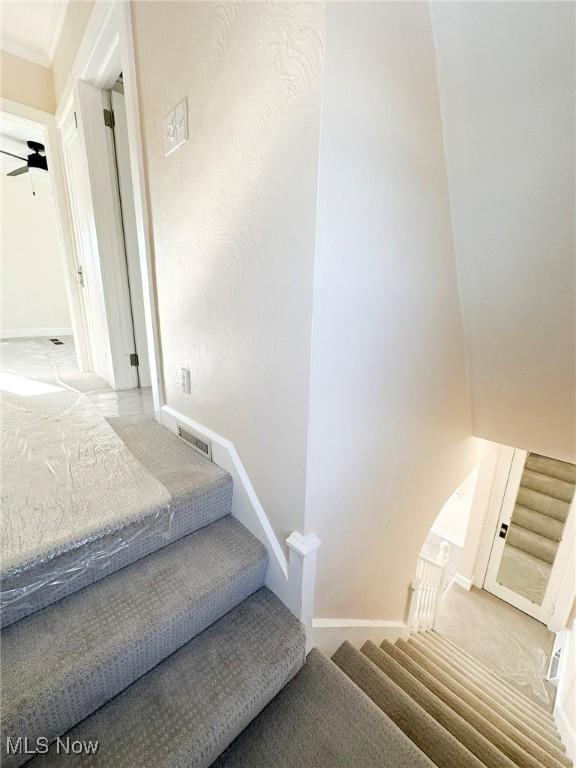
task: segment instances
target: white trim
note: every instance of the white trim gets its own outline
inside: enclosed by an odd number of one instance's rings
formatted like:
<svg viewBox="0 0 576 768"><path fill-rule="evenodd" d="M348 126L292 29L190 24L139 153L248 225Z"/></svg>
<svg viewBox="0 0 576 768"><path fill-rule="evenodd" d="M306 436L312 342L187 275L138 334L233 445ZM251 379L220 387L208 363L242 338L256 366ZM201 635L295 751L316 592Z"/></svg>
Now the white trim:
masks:
<svg viewBox="0 0 576 768"><path fill-rule="evenodd" d="M68 0L58 0L54 3L49 26L46 35L46 41L45 54L48 61L48 67L52 64L57 46L59 41L69 5Z"/></svg>
<svg viewBox="0 0 576 768"><path fill-rule="evenodd" d="M65 286L71 320L78 365L81 371L90 368L87 336L78 285L76 279L76 256L71 218L66 188L63 160L55 119L53 115L4 98L0 98L0 111L23 125L42 129L56 206L56 215L60 245L60 254L63 267Z"/></svg>
<svg viewBox="0 0 576 768"><path fill-rule="evenodd" d="M408 625L404 621L381 620L372 620L349 618L315 618L312 623L312 643L330 657L343 642L347 641L358 648L369 639L379 646L384 639L394 642L398 639L409 639L410 633Z"/></svg>
<svg viewBox="0 0 576 768"><path fill-rule="evenodd" d="M49 69L50 63L46 55L43 51L37 49L33 49L10 40L4 38L0 38L0 49L9 54L37 65L41 66L46 69Z"/></svg>
<svg viewBox="0 0 576 768"><path fill-rule="evenodd" d="M462 575L457 573L452 577L452 583L456 584L461 587L467 591L470 591L473 585L472 580Z"/></svg>
<svg viewBox="0 0 576 768"><path fill-rule="evenodd" d="M0 329L0 338L4 339L19 338L50 337L67 336L73 335L71 327L42 327L40 328Z"/></svg>
<svg viewBox="0 0 576 768"><path fill-rule="evenodd" d="M180 424L196 432L212 443L212 456L214 462L228 471L233 481L232 513L267 549L269 556L266 584L290 609L302 622L306 628L308 647L310 646L314 605L316 558L320 540L312 533L305 535L294 531L286 541L290 554L288 558L272 527L253 486L249 476L234 445L231 441L165 404L160 410L160 423L176 435Z"/></svg>
<svg viewBox="0 0 576 768"><path fill-rule="evenodd" d="M0 48L10 54L46 68L50 68L61 33L68 8L68 0L56 0L52 5L51 15L44 34L44 44L38 47L31 47L0 36Z"/></svg>
<svg viewBox="0 0 576 768"><path fill-rule="evenodd" d="M119 72L123 73L124 92L138 243L139 247L151 382L155 416L160 421L160 408L165 402L160 349L160 337L154 280L154 271L144 167L144 157L141 137L138 89L134 53L131 11L130 4L121 0L102 0L95 3L56 111L56 117L59 123L72 96L76 81L81 79L100 89L111 88Z"/></svg>
<svg viewBox="0 0 576 768"><path fill-rule="evenodd" d="M514 447L500 446L495 473L489 497L487 512L485 518L481 540L474 568L473 585L479 588L483 588L489 564L494 538L494 532L498 523L508 480L514 456Z"/></svg>
<svg viewBox="0 0 576 768"><path fill-rule="evenodd" d="M431 530L432 533L437 536L462 549L464 545L464 540L452 533L445 530L440 527L433 526Z"/></svg>
<svg viewBox="0 0 576 768"><path fill-rule="evenodd" d="M555 721L566 749L566 754L573 762L576 758L576 727L572 719L565 711L564 704L567 697L566 688L574 684L573 680L576 668L576 619L572 624L570 631L566 633L566 638L563 644L558 673L558 682L557 691L553 713Z"/></svg>

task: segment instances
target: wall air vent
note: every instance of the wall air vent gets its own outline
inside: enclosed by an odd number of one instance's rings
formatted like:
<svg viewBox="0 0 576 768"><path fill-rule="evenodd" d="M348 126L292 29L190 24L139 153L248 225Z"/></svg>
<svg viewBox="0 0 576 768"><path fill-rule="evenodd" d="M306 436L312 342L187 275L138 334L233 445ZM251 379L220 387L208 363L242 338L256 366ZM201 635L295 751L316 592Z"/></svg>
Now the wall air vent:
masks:
<svg viewBox="0 0 576 768"><path fill-rule="evenodd" d="M188 428L184 427L178 423L177 428L179 437L192 446L193 448L210 461L212 461L212 446L210 441L208 441L202 436Z"/></svg>

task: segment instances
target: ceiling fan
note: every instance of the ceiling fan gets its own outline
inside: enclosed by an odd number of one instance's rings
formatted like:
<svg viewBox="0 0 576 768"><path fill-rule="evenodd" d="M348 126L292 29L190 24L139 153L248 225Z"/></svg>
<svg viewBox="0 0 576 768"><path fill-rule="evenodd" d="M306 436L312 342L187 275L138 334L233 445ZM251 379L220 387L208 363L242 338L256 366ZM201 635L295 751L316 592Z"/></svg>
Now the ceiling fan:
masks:
<svg viewBox="0 0 576 768"><path fill-rule="evenodd" d="M33 152L25 157L20 156L0 149L1 153L20 160L24 161L25 165L14 170L6 174L8 176L17 176L27 172L31 169L48 170L47 160L45 154L45 148L43 144L33 141L26 141L27 147Z"/></svg>

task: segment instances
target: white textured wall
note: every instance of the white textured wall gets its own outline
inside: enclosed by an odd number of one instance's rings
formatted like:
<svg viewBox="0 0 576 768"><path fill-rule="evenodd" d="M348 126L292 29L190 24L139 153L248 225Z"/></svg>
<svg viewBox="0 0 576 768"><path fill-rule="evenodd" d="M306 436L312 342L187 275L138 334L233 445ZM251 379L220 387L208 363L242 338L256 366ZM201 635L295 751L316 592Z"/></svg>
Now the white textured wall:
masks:
<svg viewBox="0 0 576 768"><path fill-rule="evenodd" d="M575 460L576 337L574 280L575 260L574 225L574 117L575 111L574 4L559 2L440 2L433 5L453 218L471 370L474 433L498 442L568 460Z"/></svg>
<svg viewBox="0 0 576 768"><path fill-rule="evenodd" d="M402 620L418 552L441 506L478 461L484 446L472 438L462 321L459 303L430 16L427 3L335 3L328 4L319 185L318 238L314 304L306 524L324 540L319 555L317 616Z"/></svg>
<svg viewBox="0 0 576 768"><path fill-rule="evenodd" d="M164 372L168 404L233 440L278 535L284 536L303 523L304 506L309 361L320 100L319 83L323 51L323 5L312 3L181 3L148 2L132 4L148 169ZM190 141L173 155L162 158L160 120L185 96L189 101ZM190 367L192 396L179 393L179 367Z"/></svg>
<svg viewBox="0 0 576 768"><path fill-rule="evenodd" d="M478 477L479 467L476 467L446 502L435 519L432 530L435 534L460 547L464 545L473 504Z"/></svg>
<svg viewBox="0 0 576 768"><path fill-rule="evenodd" d="M32 193L30 173L8 178L2 173L0 180L2 223L0 230L0 273L1 291L0 314L0 330L4 336L7 331L44 328L68 328L71 326L65 290L63 265L60 257L56 213L48 175L34 174L35 197Z"/></svg>

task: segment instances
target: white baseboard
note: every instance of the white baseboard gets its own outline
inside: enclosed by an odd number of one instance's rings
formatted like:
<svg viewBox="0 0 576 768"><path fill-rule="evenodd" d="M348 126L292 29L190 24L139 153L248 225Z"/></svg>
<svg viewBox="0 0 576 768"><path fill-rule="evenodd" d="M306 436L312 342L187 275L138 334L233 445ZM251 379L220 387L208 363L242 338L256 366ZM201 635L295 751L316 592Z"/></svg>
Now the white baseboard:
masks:
<svg viewBox="0 0 576 768"><path fill-rule="evenodd" d="M458 585L467 591L470 591L473 585L473 581L470 579L458 573L453 576L452 582Z"/></svg>
<svg viewBox="0 0 576 768"><path fill-rule="evenodd" d="M0 329L0 338L4 339L19 338L53 337L66 336L72 336L72 327L43 327L41 328L30 328L8 329Z"/></svg>
<svg viewBox="0 0 576 768"><path fill-rule="evenodd" d="M408 640L410 634L409 627L405 622L397 621L350 619L323 619L317 618L312 621L312 643L330 657L343 642L347 641L358 648L369 639L379 645L386 639L394 642L400 638Z"/></svg>
<svg viewBox="0 0 576 768"><path fill-rule="evenodd" d="M463 548L464 544L464 540L459 538L453 534L438 527L432 527L431 532L440 538L447 541L451 544L460 548Z"/></svg>
<svg viewBox="0 0 576 768"><path fill-rule="evenodd" d="M165 404L160 410L160 422L169 430L178 435L178 424L193 430L211 442L213 461L231 474L233 482L232 514L267 548L269 556L266 584L305 625L307 632L307 643L310 648L315 585L316 551L321 541L312 533L304 535L294 531L287 539L289 559L285 553L260 502L246 470L234 445L231 441Z"/></svg>

